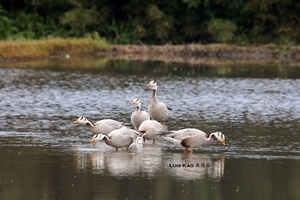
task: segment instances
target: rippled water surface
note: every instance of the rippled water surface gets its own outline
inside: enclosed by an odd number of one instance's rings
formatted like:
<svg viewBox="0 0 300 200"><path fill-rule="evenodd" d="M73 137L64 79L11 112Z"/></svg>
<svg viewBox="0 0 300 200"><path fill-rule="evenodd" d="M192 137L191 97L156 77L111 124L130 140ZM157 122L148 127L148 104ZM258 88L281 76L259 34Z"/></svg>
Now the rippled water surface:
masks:
<svg viewBox="0 0 300 200"><path fill-rule="evenodd" d="M297 199L300 194L298 187L300 183L300 142L299 138L300 116L300 69L295 67L275 66L194 66L155 62L144 62L86 60L79 62L52 61L46 64L12 64L0 67L0 199L180 199L184 198L221 199ZM130 123L130 116L134 109L130 102L135 98L140 98L145 111L150 100L151 92L145 85L151 80L156 80L158 84L158 99L172 108L165 128L172 130L190 127L198 128L204 131L219 130L225 134L227 143L225 147L215 141L210 147L194 150L194 154L183 154L183 150L163 140L158 140L156 144L132 144L130 153L121 148L118 152L103 143L88 143L93 135L85 126L73 124L80 115L95 121L106 118L110 118Z"/></svg>

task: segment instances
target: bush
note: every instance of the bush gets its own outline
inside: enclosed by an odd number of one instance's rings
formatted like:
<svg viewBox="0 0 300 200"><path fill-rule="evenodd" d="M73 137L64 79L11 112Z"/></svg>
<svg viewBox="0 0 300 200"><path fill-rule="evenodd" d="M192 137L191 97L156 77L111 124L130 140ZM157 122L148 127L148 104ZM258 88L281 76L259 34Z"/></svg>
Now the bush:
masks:
<svg viewBox="0 0 300 200"><path fill-rule="evenodd" d="M234 41L234 37L236 29L237 29L236 24L228 20L218 19L213 19L209 21L207 25L207 30L210 35L214 41L222 43L231 43Z"/></svg>

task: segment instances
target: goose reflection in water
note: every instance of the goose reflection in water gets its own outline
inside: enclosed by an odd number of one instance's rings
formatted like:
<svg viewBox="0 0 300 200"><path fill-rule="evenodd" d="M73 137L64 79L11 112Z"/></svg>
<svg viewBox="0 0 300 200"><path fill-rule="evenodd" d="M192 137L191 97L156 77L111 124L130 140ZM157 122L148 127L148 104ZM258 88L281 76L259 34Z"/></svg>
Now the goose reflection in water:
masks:
<svg viewBox="0 0 300 200"><path fill-rule="evenodd" d="M162 164L162 159L163 153L162 148L161 146L156 144L142 143L137 143L136 145L136 149L138 160L140 174L141 173L145 174L150 177L155 175L156 173L160 171Z"/></svg>
<svg viewBox="0 0 300 200"><path fill-rule="evenodd" d="M110 173L112 175L118 178L124 177L132 177L137 175L138 173L137 163L136 156L135 154L131 153L130 154L125 152L112 152L110 153L106 153L105 156L105 160L107 165L107 169Z"/></svg>
<svg viewBox="0 0 300 200"><path fill-rule="evenodd" d="M149 144L138 144L135 146L133 146L133 150L136 153L130 153L121 151L117 151L93 152L89 153L90 162L85 163L87 168L90 163L94 174L99 174L104 173L107 171L114 176L118 177L118 178L126 176L128 177L135 176L142 174L150 177L155 175L156 173L160 171L162 164L162 151L161 146L157 145ZM83 163L87 161L85 160L83 161L79 161L76 163ZM85 156L80 158L85 159Z"/></svg>
<svg viewBox="0 0 300 200"><path fill-rule="evenodd" d="M213 159L210 154L188 154L186 155L174 153L166 157L164 161L164 167L168 174L182 180L186 180L203 179L207 177L217 180L220 180L224 174L225 156L222 155L218 160Z"/></svg>
<svg viewBox="0 0 300 200"><path fill-rule="evenodd" d="M75 158L75 162L74 160L75 165L78 170L83 171L89 170L91 166L89 165L92 165L93 173L98 174L99 174L103 173L106 167L104 161L105 161L105 157L104 152L108 151L112 151L111 147L107 145L103 142L92 143L92 148L89 144L89 146L83 146L77 149L76 148ZM97 151L94 150L97 149Z"/></svg>
<svg viewBox="0 0 300 200"><path fill-rule="evenodd" d="M93 152L89 154L89 158L91 163L93 173L96 174L103 174L106 168L105 163L105 153L101 152L100 153L98 152Z"/></svg>
<svg viewBox="0 0 300 200"><path fill-rule="evenodd" d="M122 151L117 152L112 150L99 152L100 151L80 152L76 153L76 166L78 170L92 170L92 173L97 174L105 174L107 173L117 178L124 178L140 176L152 177L167 174L179 180L194 180L208 178L219 180L224 176L225 156L220 156L220 158L213 157L211 154L186 154L186 155L179 153L164 153L164 152L160 145L146 144L137 144L133 147L133 151L130 153Z"/></svg>

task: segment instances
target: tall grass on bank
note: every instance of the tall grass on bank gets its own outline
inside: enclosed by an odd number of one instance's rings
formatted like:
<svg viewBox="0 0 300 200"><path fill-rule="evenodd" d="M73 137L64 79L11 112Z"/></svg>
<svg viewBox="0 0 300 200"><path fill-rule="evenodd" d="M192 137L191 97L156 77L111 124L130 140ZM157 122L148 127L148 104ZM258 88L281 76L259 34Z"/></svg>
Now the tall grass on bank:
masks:
<svg viewBox="0 0 300 200"><path fill-rule="evenodd" d="M0 60L23 59L48 58L54 56L65 56L65 55L93 54L96 52L101 52L106 51L108 47L107 43L103 40L95 40L88 38L77 39L73 39L51 38L53 39L29 40L9 40L0 42Z"/></svg>

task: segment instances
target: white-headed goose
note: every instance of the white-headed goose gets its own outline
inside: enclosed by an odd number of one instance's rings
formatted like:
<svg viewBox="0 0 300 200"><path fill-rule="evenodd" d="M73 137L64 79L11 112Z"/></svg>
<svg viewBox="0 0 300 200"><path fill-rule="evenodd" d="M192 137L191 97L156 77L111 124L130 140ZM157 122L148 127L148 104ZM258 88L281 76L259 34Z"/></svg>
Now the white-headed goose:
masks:
<svg viewBox="0 0 300 200"><path fill-rule="evenodd" d="M153 144L154 144L157 137L157 134L161 131L163 131L163 125L157 121L155 120L144 120L139 127L139 132L143 135L141 136L143 139L145 144L145 140L153 140Z"/></svg>
<svg viewBox="0 0 300 200"><path fill-rule="evenodd" d="M93 134L102 134L106 135L110 133L112 131L123 127L123 123L112 119L105 119L98 121L94 123L90 120L84 117L80 117L75 121L73 122L76 124L83 124L88 126L90 130Z"/></svg>
<svg viewBox="0 0 300 200"><path fill-rule="evenodd" d="M184 152L186 153L188 149L192 152L193 152L193 148L205 147L211 145L214 139L214 138L221 142L223 146L224 144L225 146L225 136L223 133L219 132L211 132L208 134L200 130L192 128L186 128L188 129L183 129L175 131L163 131L157 135L165 135L164 139L165 139L174 143L175 145L184 147Z"/></svg>
<svg viewBox="0 0 300 200"><path fill-rule="evenodd" d="M131 122L135 128L137 131L139 127L142 122L146 120L149 120L150 118L149 114L145 111L142 111L141 108L141 103L139 99L135 99L131 102L132 104L132 105L136 106L136 108L134 112L132 113L131 118Z"/></svg>
<svg viewBox="0 0 300 200"><path fill-rule="evenodd" d="M157 97L156 99L157 93L157 82L153 81L150 81L147 85L147 87L153 90L152 97L149 105L148 106L148 112L151 118L151 119L163 122L166 121L168 113L168 110L171 110L171 108L168 108L165 103L157 101Z"/></svg>
<svg viewBox="0 0 300 200"><path fill-rule="evenodd" d="M89 141L92 142L105 140L103 141L108 145L113 147L116 148L116 151L120 148L126 147L128 152L130 149L129 147L133 142L138 137L139 133L133 130L126 127L122 127L122 128L115 130L111 131L108 135L100 134L95 134L91 140Z"/></svg>

